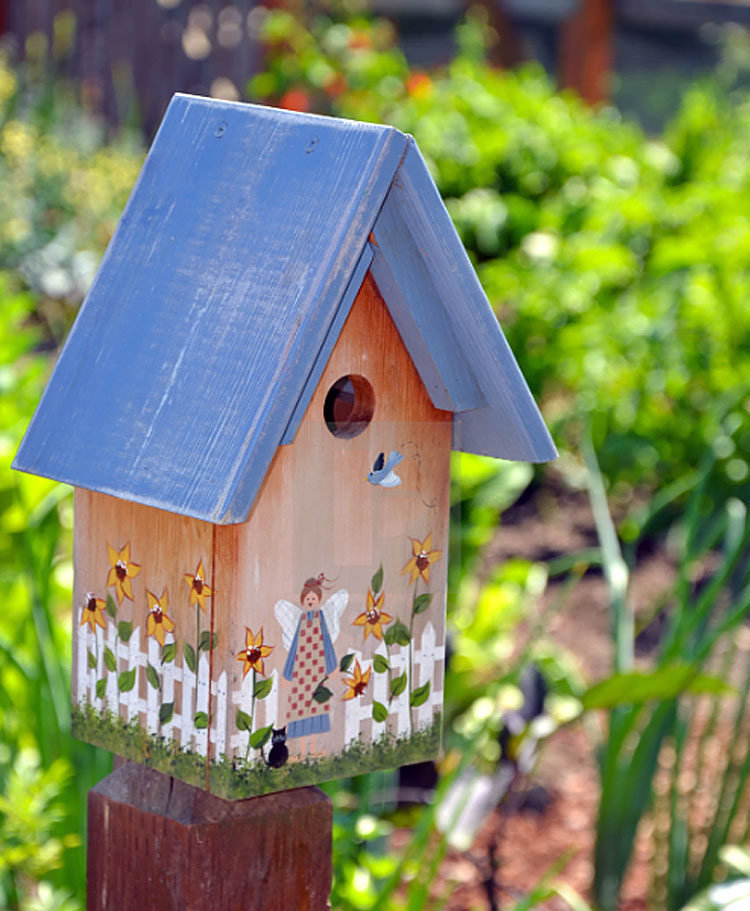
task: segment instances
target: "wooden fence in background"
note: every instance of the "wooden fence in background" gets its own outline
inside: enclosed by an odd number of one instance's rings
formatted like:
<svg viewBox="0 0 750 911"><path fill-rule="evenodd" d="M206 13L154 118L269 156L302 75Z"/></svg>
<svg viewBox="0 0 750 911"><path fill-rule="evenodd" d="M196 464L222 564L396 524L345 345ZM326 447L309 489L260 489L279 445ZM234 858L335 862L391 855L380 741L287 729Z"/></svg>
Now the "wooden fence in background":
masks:
<svg viewBox="0 0 750 911"><path fill-rule="evenodd" d="M244 85L259 67L262 51L257 39L258 13L252 0L77 0L0 0L0 33L18 58L41 62L80 85L82 101L90 108L100 112L112 123L134 122L151 135L157 126L173 92L181 91L234 99L244 95Z"/></svg>

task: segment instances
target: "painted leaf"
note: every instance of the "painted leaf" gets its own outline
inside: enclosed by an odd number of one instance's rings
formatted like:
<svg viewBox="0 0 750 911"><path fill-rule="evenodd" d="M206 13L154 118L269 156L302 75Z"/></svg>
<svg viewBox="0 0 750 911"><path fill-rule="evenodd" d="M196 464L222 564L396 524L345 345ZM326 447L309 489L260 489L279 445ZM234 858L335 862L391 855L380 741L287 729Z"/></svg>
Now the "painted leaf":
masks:
<svg viewBox="0 0 750 911"><path fill-rule="evenodd" d="M117 664L115 656L109 647L104 648L103 658L105 666L108 671L113 672L117 669Z"/></svg>
<svg viewBox="0 0 750 911"><path fill-rule="evenodd" d="M209 721L207 713L202 711L200 711L195 713L194 718L194 727L199 730L206 729L208 726L208 721Z"/></svg>
<svg viewBox="0 0 750 911"><path fill-rule="evenodd" d="M269 695L273 687L273 680L268 678L256 680L254 688L254 695L256 699L262 699Z"/></svg>
<svg viewBox="0 0 750 911"><path fill-rule="evenodd" d="M415 597L413 603L413 611L415 614L419 614L427 610L430 606L433 595L430 593L424 593Z"/></svg>
<svg viewBox="0 0 750 911"><path fill-rule="evenodd" d="M96 657L91 650L88 650L87 655L88 668L95 669L97 665L97 661Z"/></svg>
<svg viewBox="0 0 750 911"><path fill-rule="evenodd" d="M173 701L168 703L163 703L159 709L159 721L163 724L167 724L172 718L174 714L174 705Z"/></svg>
<svg viewBox="0 0 750 911"><path fill-rule="evenodd" d="M96 696L99 698L103 698L106 690L106 678L102 678L97 681L95 687Z"/></svg>
<svg viewBox="0 0 750 911"><path fill-rule="evenodd" d="M387 659L383 655L379 654L375 654L373 660L373 667L376 673L385 673L390 669L390 665Z"/></svg>
<svg viewBox="0 0 750 911"><path fill-rule="evenodd" d="M132 634L133 625L131 621L122 621L118 623L117 631L118 629L118 634L121 640L126 643L128 642Z"/></svg>
<svg viewBox="0 0 750 911"><path fill-rule="evenodd" d="M159 689L159 679L158 674L155 668L149 663L148 663L146 667L146 673L147 679L150 685L155 689Z"/></svg>
<svg viewBox="0 0 750 911"><path fill-rule="evenodd" d="M390 690L391 697L397 696L404 692L407 684L407 674L405 670L401 675L395 678L391 681Z"/></svg>
<svg viewBox="0 0 750 911"><path fill-rule="evenodd" d="M196 666L196 654L194 648L189 643L185 642L183 645L183 651L185 662L190 670L190 671L195 672Z"/></svg>
<svg viewBox="0 0 750 911"><path fill-rule="evenodd" d="M115 619L117 615L117 607L115 602L111 594L108 594L106 600L106 610L109 616L113 619Z"/></svg>
<svg viewBox="0 0 750 911"><path fill-rule="evenodd" d="M382 563L378 570L373 576L371 580L371 589L374 595L377 595L380 591L382 587L383 581L383 568Z"/></svg>
<svg viewBox="0 0 750 911"><path fill-rule="evenodd" d="M235 723L238 730L243 731L250 731L252 726L252 717L240 709L237 709L235 720Z"/></svg>
<svg viewBox="0 0 750 911"><path fill-rule="evenodd" d="M118 690L121 692L127 692L133 689L136 681L136 668L132 668L131 670L121 672L118 677Z"/></svg>
<svg viewBox="0 0 750 911"><path fill-rule="evenodd" d="M272 726L268 725L267 727L260 728L251 734L250 739L250 746L253 748L258 749L264 745L270 739L272 731Z"/></svg>
<svg viewBox="0 0 750 911"><path fill-rule="evenodd" d="M412 691L410 698L410 706L417 707L423 705L428 700L430 693L430 681Z"/></svg>
<svg viewBox="0 0 750 911"><path fill-rule="evenodd" d="M382 703L375 701L373 704L372 717L377 722L386 722L388 715L388 710Z"/></svg>
<svg viewBox="0 0 750 911"><path fill-rule="evenodd" d="M320 704L323 704L330 700L333 694L331 690L322 684L319 684L316 689L313 695L313 699Z"/></svg>
<svg viewBox="0 0 750 911"><path fill-rule="evenodd" d="M397 644L403 646L408 646L411 640L409 629L403 622L398 620L385 632L385 641L387 645L392 645Z"/></svg>
<svg viewBox="0 0 750 911"><path fill-rule="evenodd" d="M343 674L348 671L355 659L355 654L349 653L342 657L340 662L339 669Z"/></svg>
<svg viewBox="0 0 750 911"><path fill-rule="evenodd" d="M198 651L210 651L216 647L218 643L218 633L214 632L212 636L209 630L203 630L200 636L199 646Z"/></svg>
<svg viewBox="0 0 750 911"><path fill-rule="evenodd" d="M176 642L166 643L162 648L162 664L167 663L174 661L176 654Z"/></svg>

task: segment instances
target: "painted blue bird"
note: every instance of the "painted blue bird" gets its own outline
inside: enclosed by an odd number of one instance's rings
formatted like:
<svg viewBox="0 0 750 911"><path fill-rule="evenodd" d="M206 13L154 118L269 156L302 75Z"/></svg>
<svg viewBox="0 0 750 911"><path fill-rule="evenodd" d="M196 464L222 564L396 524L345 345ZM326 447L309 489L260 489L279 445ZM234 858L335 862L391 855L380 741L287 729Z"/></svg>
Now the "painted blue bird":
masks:
<svg viewBox="0 0 750 911"><path fill-rule="evenodd" d="M367 480L374 486L381 486L387 488L392 488L398 486L402 483L400 477L395 473L394 468L403 460L404 456L396 450L392 450L389 455L386 462L384 452L380 453L374 462L372 470L368 473Z"/></svg>

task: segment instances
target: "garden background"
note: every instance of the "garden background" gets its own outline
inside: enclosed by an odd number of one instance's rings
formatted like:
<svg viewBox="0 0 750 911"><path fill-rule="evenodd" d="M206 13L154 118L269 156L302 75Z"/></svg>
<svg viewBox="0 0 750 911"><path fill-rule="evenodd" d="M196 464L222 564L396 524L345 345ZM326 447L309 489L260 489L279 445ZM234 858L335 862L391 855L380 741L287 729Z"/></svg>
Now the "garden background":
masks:
<svg viewBox="0 0 750 911"><path fill-rule="evenodd" d="M454 59L434 68L409 66L390 21L332 2L254 8L246 23L264 50L263 65L239 87L242 99L393 124L415 136L561 452L557 463L540 467L455 456L449 617L453 657L447 672L445 750L436 785L424 769L405 794L407 774L383 773L325 785L335 804L333 908L678 909L743 908L750 899L750 661L750 582L748 500L750 493L750 98L746 92L750 43L741 29L725 31L719 66L682 90L679 107L659 135L647 135L610 105L587 106L572 93L558 92L537 63L503 71L490 62L500 37L482 8L469 11L456 27ZM73 49L77 19L65 12L54 21L52 44L33 32L20 55L9 44L0 55L0 701L0 908L69 911L84 907L85 792L111 769L111 756L70 739L69 722L72 502L68 488L10 471L11 459L137 175L146 145L135 100L117 129L98 117L87 87L57 77Z"/></svg>

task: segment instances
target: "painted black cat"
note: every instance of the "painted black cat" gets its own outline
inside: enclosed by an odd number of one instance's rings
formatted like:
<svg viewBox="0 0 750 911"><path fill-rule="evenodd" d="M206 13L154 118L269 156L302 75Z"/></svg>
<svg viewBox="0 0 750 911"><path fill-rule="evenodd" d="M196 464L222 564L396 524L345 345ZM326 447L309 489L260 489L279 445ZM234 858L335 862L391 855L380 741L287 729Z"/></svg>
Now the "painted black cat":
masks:
<svg viewBox="0 0 750 911"><path fill-rule="evenodd" d="M267 760L264 756L264 758L268 766L274 768L279 768L287 762L289 755L288 749L286 745L286 726L281 728L272 730L271 747Z"/></svg>

